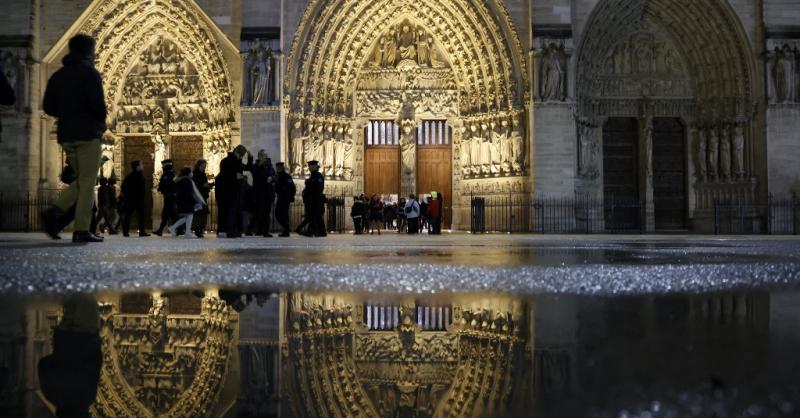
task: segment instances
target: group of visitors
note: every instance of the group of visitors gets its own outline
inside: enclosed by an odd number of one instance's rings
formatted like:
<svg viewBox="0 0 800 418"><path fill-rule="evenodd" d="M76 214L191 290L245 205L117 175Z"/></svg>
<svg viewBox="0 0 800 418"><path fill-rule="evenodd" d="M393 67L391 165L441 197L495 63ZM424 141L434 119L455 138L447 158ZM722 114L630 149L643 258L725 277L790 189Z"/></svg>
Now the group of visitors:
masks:
<svg viewBox="0 0 800 418"><path fill-rule="evenodd" d="M354 202L351 211L351 215L356 236L365 233L381 235L381 230L393 230L399 233L418 234L426 229L430 235L441 234L441 228L443 213L443 194L433 191L420 202L415 194L409 195L407 199L402 198L397 202L384 202L381 195L374 194L369 198L364 194L354 197Z"/></svg>

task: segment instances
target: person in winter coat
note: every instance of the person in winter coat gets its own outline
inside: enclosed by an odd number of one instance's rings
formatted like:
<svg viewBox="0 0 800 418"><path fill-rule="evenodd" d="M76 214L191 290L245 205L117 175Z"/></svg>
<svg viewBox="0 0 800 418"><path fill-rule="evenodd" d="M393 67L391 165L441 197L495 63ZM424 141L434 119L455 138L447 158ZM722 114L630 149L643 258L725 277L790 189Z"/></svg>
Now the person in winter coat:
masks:
<svg viewBox="0 0 800 418"><path fill-rule="evenodd" d="M275 206L275 217L277 221L281 226L282 230L280 237L290 237L290 228L289 210L291 203L295 201L296 187L290 174L286 172L284 163L279 161L276 165L277 171L275 185L275 192L277 196L277 202Z"/></svg>
<svg viewBox="0 0 800 418"><path fill-rule="evenodd" d="M97 196L97 204L98 208L96 220L92 223L102 232L107 229L109 233L113 235L117 233L114 226L116 219L116 193L115 186L116 182L115 178L107 179L101 176L98 181L99 185ZM101 221L103 221L103 225L99 226Z"/></svg>
<svg viewBox="0 0 800 418"><path fill-rule="evenodd" d="M251 196L254 214L253 218L249 225L248 232L257 234L266 237L273 237L270 233L272 216L272 211L275 200L275 192L274 188L276 177L276 173L272 165L271 159L267 155L266 151L260 150L257 157L257 160L251 171L253 179L253 186L251 192Z"/></svg>
<svg viewBox="0 0 800 418"><path fill-rule="evenodd" d="M192 225L195 235L200 238L204 238L205 230L207 225L209 212L208 203L211 189L213 188L213 184L209 182L206 172L207 164L206 160L201 159L196 162L193 172L193 180L202 197L207 204L199 211L195 213L195 217Z"/></svg>
<svg viewBox="0 0 800 418"><path fill-rule="evenodd" d="M411 194L405 204L405 210L408 226L408 234L412 235L419 233L419 220L421 212L420 204L418 203L414 194Z"/></svg>
<svg viewBox="0 0 800 418"><path fill-rule="evenodd" d="M442 210L441 206L441 202L438 198L438 194L434 191L435 192L431 192L431 198L429 201L427 209L427 215L429 226L428 233L431 235L436 234L440 234L441 220Z"/></svg>
<svg viewBox="0 0 800 418"><path fill-rule="evenodd" d="M397 208L397 212L396 216L397 220L397 232L400 233L406 232L407 228L407 219L405 211L405 206L406 202L405 198L401 198L398 203Z"/></svg>
<svg viewBox="0 0 800 418"><path fill-rule="evenodd" d="M379 236L381 233L381 229L383 226L383 203L379 195L373 194L370 200L368 205L369 209L369 231L370 235L374 234L376 229Z"/></svg>
<svg viewBox="0 0 800 418"><path fill-rule="evenodd" d="M178 216L176 210L176 197L175 172L173 166L173 161L169 159L161 161L162 167L162 174L160 178L157 190L163 197L163 206L161 214L161 221L158 229L153 234L161 236L165 227L178 220Z"/></svg>
<svg viewBox="0 0 800 418"><path fill-rule="evenodd" d="M69 53L63 60L64 66L55 73L48 81L43 100L43 109L49 115L57 119L57 139L76 173L76 181L64 190L52 207L48 209L45 215L45 228L48 235L54 238L58 235L60 223L59 219L71 206L76 205L73 242L80 243L101 242L102 238L91 233L90 228L94 198L94 191L101 158L101 140L106 128L105 124L107 115L101 76L94 66L95 40L88 35L80 34L71 38L69 42Z"/></svg>
<svg viewBox="0 0 800 418"><path fill-rule="evenodd" d="M236 238L241 237L242 213L244 201L243 193L245 180L244 171L251 171L253 158L249 151L243 145L239 145L221 161L219 173L216 179L216 193L218 213L218 233L219 237ZM246 155L247 159L247 164L242 161Z"/></svg>
<svg viewBox="0 0 800 418"><path fill-rule="evenodd" d="M121 217L123 236L129 237L130 224L131 218L135 211L139 227L139 236L144 237L151 236L146 232L145 223L146 219L145 214L145 202L146 184L144 176L142 172L143 168L141 162L137 160L131 163L132 172L126 176L121 186L122 208L123 209Z"/></svg>
<svg viewBox="0 0 800 418"><path fill-rule="evenodd" d="M367 202L365 201L365 197L363 194L359 196L354 196L353 206L352 206L350 215L353 221L354 227L354 232L357 236L363 234L365 222L365 217L367 210Z"/></svg>
<svg viewBox="0 0 800 418"><path fill-rule="evenodd" d="M184 237L186 239L199 238L192 233L192 224L195 213L201 211L207 203L196 186L193 179L192 166L187 166L182 169L178 176L173 179L176 186L176 201L179 220L172 225L168 229L172 235L176 235L179 227L183 225L185 230Z"/></svg>

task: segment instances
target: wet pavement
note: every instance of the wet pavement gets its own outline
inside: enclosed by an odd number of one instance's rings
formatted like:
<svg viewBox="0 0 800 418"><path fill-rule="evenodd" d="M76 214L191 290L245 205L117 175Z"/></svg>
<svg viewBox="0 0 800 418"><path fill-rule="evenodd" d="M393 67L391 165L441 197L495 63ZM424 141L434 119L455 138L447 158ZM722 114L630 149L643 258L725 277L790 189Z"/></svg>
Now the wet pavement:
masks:
<svg viewBox="0 0 800 418"><path fill-rule="evenodd" d="M0 290L14 292L124 290L155 287L178 288L201 284L254 285L284 289L438 293L439 292L486 291L522 294L584 294L607 295L718 291L736 289L767 289L800 285L800 239L790 237L750 238L731 238L667 236L559 236L501 235L475 236L464 234L410 237L402 235L362 236L342 235L319 239L298 238L280 239L247 238L236 240L186 240L175 238L131 238L111 237L104 244L76 246L66 242L50 241L37 234L0 234Z"/></svg>
<svg viewBox="0 0 800 418"><path fill-rule="evenodd" d="M709 417L800 417L800 356L800 238L785 237L445 235L440 237L396 235L277 239L247 238L238 240L112 237L100 245L74 245L31 234L0 234L0 417L53 417L56 409L99 417L482 417L606 418Z"/></svg>

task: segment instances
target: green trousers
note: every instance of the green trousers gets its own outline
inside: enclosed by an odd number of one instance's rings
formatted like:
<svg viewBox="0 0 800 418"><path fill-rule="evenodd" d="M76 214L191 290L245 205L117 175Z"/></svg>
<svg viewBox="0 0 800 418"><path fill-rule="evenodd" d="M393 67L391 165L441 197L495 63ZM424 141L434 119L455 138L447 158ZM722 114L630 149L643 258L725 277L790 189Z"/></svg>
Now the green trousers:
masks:
<svg viewBox="0 0 800 418"><path fill-rule="evenodd" d="M95 197L94 193L102 152L100 138L94 140L70 142L61 144L69 163L75 171L76 179L68 188L64 190L55 203L57 207L66 212L71 206L75 205L74 231L88 231L90 227L93 205Z"/></svg>

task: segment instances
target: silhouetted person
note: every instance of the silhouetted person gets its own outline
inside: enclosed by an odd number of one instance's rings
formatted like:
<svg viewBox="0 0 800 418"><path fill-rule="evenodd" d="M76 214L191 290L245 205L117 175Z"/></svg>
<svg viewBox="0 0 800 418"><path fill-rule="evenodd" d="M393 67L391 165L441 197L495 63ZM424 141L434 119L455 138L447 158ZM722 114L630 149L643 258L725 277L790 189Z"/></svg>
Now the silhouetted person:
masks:
<svg viewBox="0 0 800 418"><path fill-rule="evenodd" d="M419 220L421 212L421 208L419 203L417 201L415 195L411 194L405 204L404 212L406 213L408 233L412 235L418 233L420 228Z"/></svg>
<svg viewBox="0 0 800 418"><path fill-rule="evenodd" d="M193 229L196 236L203 238L207 224L209 212L208 205L210 192L214 185L209 182L206 172L207 164L206 160L201 159L196 162L193 172L193 180L202 197L206 203L201 210L194 214L196 218L193 223Z"/></svg>
<svg viewBox="0 0 800 418"><path fill-rule="evenodd" d="M184 226L185 229L184 238L188 239L197 238L192 232L193 221L195 214L204 207L206 203L195 184L193 180L192 166L186 166L181 171L179 176L174 178L174 182L176 185L176 196L177 212L180 218L179 220L169 227L170 234L176 235L180 226Z"/></svg>
<svg viewBox="0 0 800 418"><path fill-rule="evenodd" d="M296 187L290 174L286 173L284 162L278 162L276 165L276 171L275 192L277 197L277 201L275 207L275 217L277 221L281 226L282 230L280 237L290 237L290 226L289 211L291 203L295 201Z"/></svg>
<svg viewBox="0 0 800 418"><path fill-rule="evenodd" d="M253 180L251 195L254 216L250 224L249 231L265 237L273 237L270 233L271 226L272 210L275 200L275 194L274 185L276 177L276 172L272 166L271 161L264 150L260 150L258 154L256 163L252 167L251 172Z"/></svg>
<svg viewBox="0 0 800 418"><path fill-rule="evenodd" d="M435 192L431 192L431 198L428 204L427 209L427 216L429 223L429 228L428 233L431 235L440 234L441 225L442 217L442 213L441 200L438 199L438 193L434 191Z"/></svg>
<svg viewBox="0 0 800 418"><path fill-rule="evenodd" d="M116 191L115 185L117 180L113 177L107 180L105 177L100 177L98 181L99 185L97 196L97 216L93 223L94 227L100 227L101 232L107 228L110 234L116 234L114 223L116 219L115 213L117 204ZM101 220L103 224L101 228L100 225Z"/></svg>
<svg viewBox="0 0 800 418"><path fill-rule="evenodd" d="M13 88L5 76L4 72L0 71L0 105L9 106L14 105L16 101L15 93ZM0 141L2 141L2 125L0 122Z"/></svg>
<svg viewBox="0 0 800 418"><path fill-rule="evenodd" d="M131 165L132 170L123 181L121 188L122 204L123 212L121 216L123 235L128 238L130 228L131 216L136 213L140 237L145 237L149 236L146 231L145 201L146 185L145 179L142 172L143 168L140 161L134 161Z"/></svg>
<svg viewBox="0 0 800 418"><path fill-rule="evenodd" d="M324 188L324 177L319 171L320 167L318 161L313 160L308 162L308 166L311 173L309 177L305 182L305 188L303 192L303 199L306 212L304 222L306 229L300 233L306 236L326 237L327 234L324 222L325 201Z"/></svg>
<svg viewBox="0 0 800 418"><path fill-rule="evenodd" d="M162 174L160 178L157 190L163 197L163 206L161 214L161 219L159 227L153 234L161 236L165 227L177 221L178 217L176 205L176 195L177 189L175 181L175 173L172 160L167 158L161 162L162 166Z"/></svg>
<svg viewBox="0 0 800 418"><path fill-rule="evenodd" d="M97 301L93 297L86 295L75 295L64 303L64 314L60 323L53 330L53 352L38 362L38 374L42 393L56 408L56 416L60 418L82 418L90 416L89 409L96 399L102 363L102 342L99 331L100 319Z"/></svg>
<svg viewBox="0 0 800 418"><path fill-rule="evenodd" d="M220 170L215 182L218 212L218 233L219 237L236 238L241 237L242 211L244 200L243 191L244 171L252 165L252 156L244 146L239 145L220 162ZM249 157L247 165L243 164L242 160L245 156Z"/></svg>
<svg viewBox="0 0 800 418"><path fill-rule="evenodd" d="M74 204L76 205L75 228L73 235L73 242L101 242L102 238L90 233L91 212L94 199L94 188L101 158L101 139L106 128L105 121L107 117L101 76L94 66L95 42L89 35L79 34L69 40L69 53L63 60L64 66L53 75L48 82L44 97L43 106L45 112L58 120L57 138L68 160L75 171L77 180L64 191L52 207L46 212L45 219L46 233L52 237L58 236L59 218Z"/></svg>

